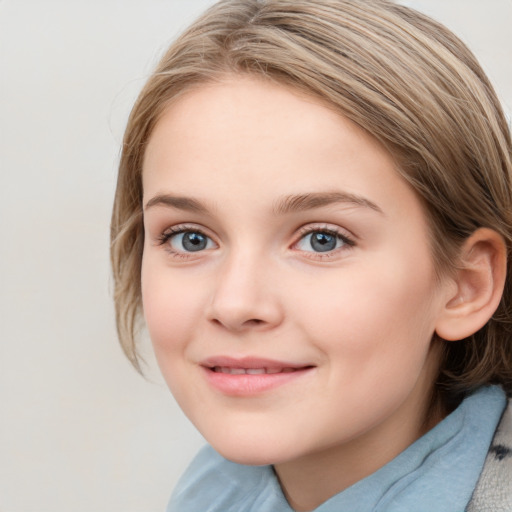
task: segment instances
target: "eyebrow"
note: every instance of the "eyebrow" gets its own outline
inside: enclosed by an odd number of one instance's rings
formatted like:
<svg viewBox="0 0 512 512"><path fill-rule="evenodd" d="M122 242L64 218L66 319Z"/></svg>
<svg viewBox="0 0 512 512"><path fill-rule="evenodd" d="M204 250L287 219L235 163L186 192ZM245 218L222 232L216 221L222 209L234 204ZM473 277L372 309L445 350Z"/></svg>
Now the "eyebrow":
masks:
<svg viewBox="0 0 512 512"><path fill-rule="evenodd" d="M278 201L274 207L274 211L279 214L285 214L313 209L340 203L346 203L357 206L371 209L383 215L382 209L375 203L363 197L349 193L335 191L333 192L311 193L286 196Z"/></svg>
<svg viewBox="0 0 512 512"><path fill-rule="evenodd" d="M185 211L204 214L208 213L208 209L198 200L188 197L174 196L167 194L160 194L150 199L146 204L144 209L146 210L155 206L166 206Z"/></svg>
<svg viewBox="0 0 512 512"><path fill-rule="evenodd" d="M371 209L383 215L382 209L375 203L361 196L343 192L336 191L334 192L329 192L298 194L286 196L278 200L274 206L273 210L275 214L281 215L313 209L340 203L346 203L357 206ZM148 201L145 206L145 210L155 206L164 206L195 213L208 214L209 210L199 201L193 198L181 196L175 196L168 194L159 194Z"/></svg>

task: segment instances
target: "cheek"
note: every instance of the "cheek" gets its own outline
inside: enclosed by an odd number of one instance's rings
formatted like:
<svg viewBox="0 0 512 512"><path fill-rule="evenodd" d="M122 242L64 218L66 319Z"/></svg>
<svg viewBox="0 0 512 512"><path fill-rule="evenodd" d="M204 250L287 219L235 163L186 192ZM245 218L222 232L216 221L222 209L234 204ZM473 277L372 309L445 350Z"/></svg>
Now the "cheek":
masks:
<svg viewBox="0 0 512 512"><path fill-rule="evenodd" d="M334 397L332 401L319 406L326 415L332 415L338 403L339 422L343 421L347 410L358 411L354 425L359 428L387 414L402 404L419 383L431 379L428 367L430 341L433 333L431 286L426 274L412 283L410 273L403 271L391 272L384 276L378 272L367 271L358 275L355 271L345 281L347 286L327 293L314 293L307 305L303 303L299 315L303 320L303 330L307 330L310 338L324 355L328 380L324 394Z"/></svg>
<svg viewBox="0 0 512 512"><path fill-rule="evenodd" d="M189 283L184 283L169 269L161 268L143 261L141 285L144 317L159 363L161 363L160 359L182 351L189 338L193 335L194 329L199 320L198 316L202 308L198 295L199 290ZM168 359L172 362L172 356Z"/></svg>
<svg viewBox="0 0 512 512"><path fill-rule="evenodd" d="M415 367L420 367L428 349L434 329L435 308L433 300L433 275L428 265L417 267L409 263L419 261L411 258L404 262L392 257L389 262L381 258L378 265L354 267L337 279L318 280L314 286L309 288L308 294L295 293L294 297L302 297L298 318L302 319L304 329L308 331L322 350L352 364L378 366L378 375L386 370L383 365L384 360L391 370L401 360L409 358Z"/></svg>

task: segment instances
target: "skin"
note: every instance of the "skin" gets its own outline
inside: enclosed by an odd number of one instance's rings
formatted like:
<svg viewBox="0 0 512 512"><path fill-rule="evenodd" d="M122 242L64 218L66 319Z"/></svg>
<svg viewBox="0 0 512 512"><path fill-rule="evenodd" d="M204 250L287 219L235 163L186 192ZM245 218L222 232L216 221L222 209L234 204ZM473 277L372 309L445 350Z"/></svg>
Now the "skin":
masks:
<svg viewBox="0 0 512 512"><path fill-rule="evenodd" d="M157 125L146 150L143 173L145 240L142 270L142 292L145 318L162 373L180 406L212 446L228 459L245 464L273 464L287 500L295 510L311 510L335 494L382 467L442 418L424 420L439 361L438 347L431 342L438 320L457 290L448 278L436 281L426 218L417 197L398 175L391 155L362 129L317 101L287 88L251 78L231 77L190 91L169 107ZM311 367L299 377L265 392L234 397L210 386L201 362L218 355L267 358ZM339 233L334 250L318 253L307 231L326 231ZM207 242L203 250L189 251L183 244L183 234L167 236L171 228L203 233ZM303 197L294 207L282 199L292 195ZM304 201L306 194L321 194L317 201Z"/></svg>

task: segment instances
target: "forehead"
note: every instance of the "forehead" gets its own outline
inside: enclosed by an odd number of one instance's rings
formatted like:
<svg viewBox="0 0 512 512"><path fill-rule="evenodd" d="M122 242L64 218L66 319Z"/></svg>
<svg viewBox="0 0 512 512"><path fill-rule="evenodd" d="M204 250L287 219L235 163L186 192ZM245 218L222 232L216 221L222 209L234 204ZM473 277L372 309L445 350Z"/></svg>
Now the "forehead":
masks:
<svg viewBox="0 0 512 512"><path fill-rule="evenodd" d="M387 150L365 131L315 98L307 96L287 87L258 79L236 77L219 83L207 84L190 90L168 107L154 129L145 154L143 177L145 203L154 195L171 192L221 204L228 204L241 210L254 206L270 207L278 196L314 192L339 192L365 197L372 203L384 200L392 210L407 208L407 204L417 202L412 192L396 171L395 162Z"/></svg>
<svg viewBox="0 0 512 512"><path fill-rule="evenodd" d="M356 125L348 122L341 124L339 114L321 103L319 99L304 94L295 89L256 77L240 76L228 76L223 81L204 84L187 91L168 107L159 121L150 139L144 167L148 167L149 157L161 148L164 138L168 150L174 151L176 156L181 153L186 153L188 158L201 156L196 151L200 145L212 152L218 147L216 162L220 163L234 151L245 152L249 156L266 149L279 147L282 152L305 152L312 145L320 152L336 142L336 132L343 130L351 133L354 138L365 134ZM224 149L228 144L231 150L228 154Z"/></svg>

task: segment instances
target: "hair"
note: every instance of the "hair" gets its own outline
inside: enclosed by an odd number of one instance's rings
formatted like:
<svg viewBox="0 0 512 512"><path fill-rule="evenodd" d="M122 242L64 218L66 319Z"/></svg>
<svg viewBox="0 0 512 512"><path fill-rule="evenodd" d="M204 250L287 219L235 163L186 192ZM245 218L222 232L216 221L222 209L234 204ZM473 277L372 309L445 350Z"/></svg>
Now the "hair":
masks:
<svg viewBox="0 0 512 512"><path fill-rule="evenodd" d="M512 389L512 262L512 146L509 128L492 86L471 51L445 27L415 10L384 0L222 0L209 9L172 44L145 85L131 112L124 138L111 225L111 254L118 335L125 353L140 372L136 343L142 316L140 275L144 241L142 169L145 149L156 123L168 106L191 88L232 75L248 75L272 81L313 96L367 131L389 150L396 162L398 171L421 200L430 226L432 252L438 276L455 268L461 244L477 229L485 226L501 234L507 246L507 278L502 299L495 314L482 329L464 340L444 343L444 352L436 387L445 404L454 403L481 384L500 383L509 393Z"/></svg>

